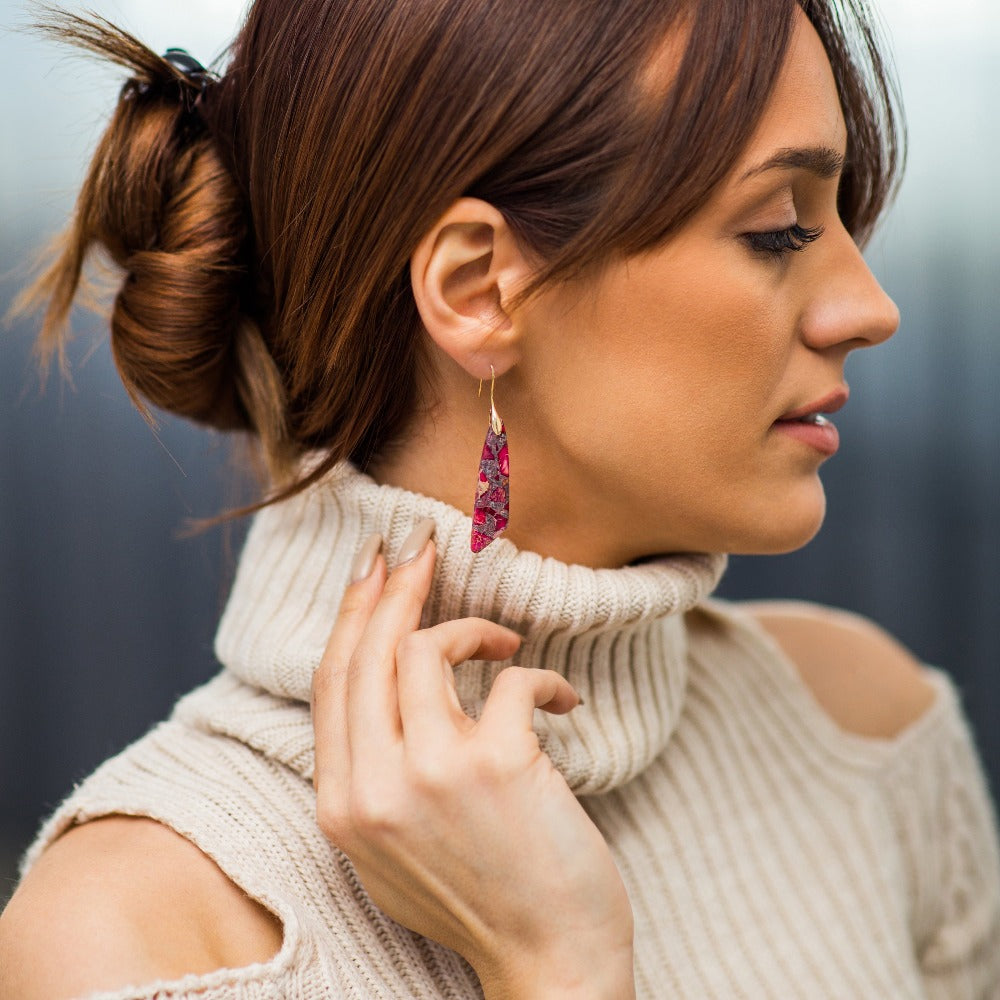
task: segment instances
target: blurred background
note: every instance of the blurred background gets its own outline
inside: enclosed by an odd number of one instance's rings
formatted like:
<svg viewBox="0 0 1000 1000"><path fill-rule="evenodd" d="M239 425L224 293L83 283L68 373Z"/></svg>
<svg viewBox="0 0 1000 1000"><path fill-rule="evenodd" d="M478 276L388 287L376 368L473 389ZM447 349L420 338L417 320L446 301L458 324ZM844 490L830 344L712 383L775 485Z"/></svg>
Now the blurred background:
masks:
<svg viewBox="0 0 1000 1000"><path fill-rule="evenodd" d="M725 597L796 597L854 609L884 625L923 659L951 671L962 692L996 796L1000 787L1000 352L998 344L1000 203L995 194L996 157L1000 154L1000 13L991 0L880 0L909 117L910 163L900 197L868 254L872 268L903 311L901 332L875 351L854 353L847 367L852 403L838 417L843 450L823 467L830 512L821 534L792 556L733 559L720 592ZM216 672L211 644L245 527L181 539L186 518L212 515L239 497L225 439L165 417L155 433L141 420L122 390L98 323L81 313L75 323L72 387L53 374L43 395L30 356L33 327L22 323L0 334L0 906L11 891L17 860L41 820L80 779L167 714L177 697ZM120 86L122 76L11 28L27 19L23 3L0 0L0 215L0 313L24 279L26 261L67 218L88 156ZM88 7L131 29L160 51L179 44L206 63L226 45L240 21L242 5L231 0L94 0Z"/></svg>

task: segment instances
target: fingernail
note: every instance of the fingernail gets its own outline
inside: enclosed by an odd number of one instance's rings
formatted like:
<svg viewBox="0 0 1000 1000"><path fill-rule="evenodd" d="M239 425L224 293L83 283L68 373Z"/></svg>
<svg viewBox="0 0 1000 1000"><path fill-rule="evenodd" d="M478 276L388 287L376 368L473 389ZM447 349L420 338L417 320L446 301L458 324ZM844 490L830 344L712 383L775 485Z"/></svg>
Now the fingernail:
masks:
<svg viewBox="0 0 1000 1000"><path fill-rule="evenodd" d="M365 541L355 557L351 569L351 583L357 583L367 578L373 571L376 559L383 545L383 536L378 533L373 533Z"/></svg>
<svg viewBox="0 0 1000 1000"><path fill-rule="evenodd" d="M434 534L436 527L434 520L429 518L423 518L406 538L399 552L397 559L397 567L412 561L418 557L430 539Z"/></svg>

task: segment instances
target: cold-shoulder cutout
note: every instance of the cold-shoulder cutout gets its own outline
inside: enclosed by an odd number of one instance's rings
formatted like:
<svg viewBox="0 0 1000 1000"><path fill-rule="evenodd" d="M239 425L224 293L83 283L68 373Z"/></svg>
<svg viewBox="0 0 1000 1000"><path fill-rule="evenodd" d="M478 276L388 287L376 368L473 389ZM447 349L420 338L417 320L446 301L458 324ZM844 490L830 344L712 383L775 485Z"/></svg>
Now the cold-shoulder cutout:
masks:
<svg viewBox="0 0 1000 1000"><path fill-rule="evenodd" d="M151 818L109 815L70 827L48 846L25 876L0 919L0 995L21 1000L61 1000L148 982L171 980L269 961L282 948L282 926L277 917L238 888L207 855L185 837Z"/></svg>
<svg viewBox="0 0 1000 1000"><path fill-rule="evenodd" d="M842 730L864 738L889 740L896 737L924 715L935 702L938 693L920 662L896 639L866 617L847 611L801 601L761 601L740 603L739 608L750 613L771 636L792 663L820 706Z"/></svg>

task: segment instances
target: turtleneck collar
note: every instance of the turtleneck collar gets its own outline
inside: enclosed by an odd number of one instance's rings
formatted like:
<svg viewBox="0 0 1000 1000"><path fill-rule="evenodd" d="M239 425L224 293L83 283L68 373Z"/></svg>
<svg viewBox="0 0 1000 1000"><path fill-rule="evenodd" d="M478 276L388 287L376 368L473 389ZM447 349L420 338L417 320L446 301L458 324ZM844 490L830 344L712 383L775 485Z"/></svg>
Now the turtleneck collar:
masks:
<svg viewBox="0 0 1000 1000"><path fill-rule="evenodd" d="M616 569L592 569L521 550L502 536L477 555L470 550L471 516L438 500L377 482L344 462L305 493L257 514L240 560L235 583L217 633L215 649L221 663L246 686L272 696L267 711L245 705L241 722L231 718L220 728L308 774L312 767L311 725L308 713L312 673L320 661L357 549L371 532L381 532L390 569L406 535L422 516L436 521L437 562L430 596L424 608L423 625L466 616L484 617L516 629L526 638L513 663L561 671L586 702L564 718L535 713L541 743L577 794L601 793L625 783L644 769L667 745L683 706L688 671L684 613L712 591L726 569L725 555L689 554L665 556ZM457 694L468 713L476 716L502 663L468 662L456 669Z"/></svg>

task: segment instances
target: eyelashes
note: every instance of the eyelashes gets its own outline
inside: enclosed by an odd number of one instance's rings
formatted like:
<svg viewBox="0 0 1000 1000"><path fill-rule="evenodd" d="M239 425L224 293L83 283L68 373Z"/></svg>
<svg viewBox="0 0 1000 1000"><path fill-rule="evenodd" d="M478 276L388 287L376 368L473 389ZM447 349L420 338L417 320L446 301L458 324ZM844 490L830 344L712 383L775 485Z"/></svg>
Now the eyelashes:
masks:
<svg viewBox="0 0 1000 1000"><path fill-rule="evenodd" d="M745 233L744 238L751 249L758 252L774 256L781 256L789 252L797 252L803 250L822 235L824 230L823 226L805 228L797 224L786 229L770 232Z"/></svg>

